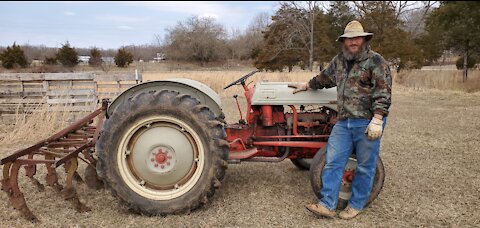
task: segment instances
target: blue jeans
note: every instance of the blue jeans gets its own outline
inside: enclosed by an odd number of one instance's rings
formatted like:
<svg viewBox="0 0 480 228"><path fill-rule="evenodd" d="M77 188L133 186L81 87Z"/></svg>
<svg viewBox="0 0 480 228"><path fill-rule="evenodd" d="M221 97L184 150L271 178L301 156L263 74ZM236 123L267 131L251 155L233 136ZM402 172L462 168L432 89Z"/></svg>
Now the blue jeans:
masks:
<svg viewBox="0 0 480 228"><path fill-rule="evenodd" d="M322 172L322 188L320 192L321 197L320 204L333 211L337 208L340 187L345 167L354 148L356 152L357 166L352 184L352 195L348 203L349 206L357 210L362 210L367 202L371 192L376 171L376 165L379 154L380 138L373 140L369 140L365 131L370 121L369 119L347 119L337 121L332 131L328 141L325 167ZM386 118L384 118L383 128L385 128Z"/></svg>

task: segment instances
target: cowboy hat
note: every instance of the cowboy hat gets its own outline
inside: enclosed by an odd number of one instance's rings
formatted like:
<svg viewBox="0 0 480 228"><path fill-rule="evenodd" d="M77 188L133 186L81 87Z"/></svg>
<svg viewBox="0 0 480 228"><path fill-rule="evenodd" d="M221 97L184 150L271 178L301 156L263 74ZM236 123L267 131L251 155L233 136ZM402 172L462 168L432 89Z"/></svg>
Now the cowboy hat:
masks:
<svg viewBox="0 0 480 228"><path fill-rule="evenodd" d="M362 37L366 37L366 40L370 40L372 38L373 34L374 33L370 33L364 32L364 31L363 27L360 22L354 20L350 22L345 26L344 34L340 35L336 41L343 41L344 38Z"/></svg>

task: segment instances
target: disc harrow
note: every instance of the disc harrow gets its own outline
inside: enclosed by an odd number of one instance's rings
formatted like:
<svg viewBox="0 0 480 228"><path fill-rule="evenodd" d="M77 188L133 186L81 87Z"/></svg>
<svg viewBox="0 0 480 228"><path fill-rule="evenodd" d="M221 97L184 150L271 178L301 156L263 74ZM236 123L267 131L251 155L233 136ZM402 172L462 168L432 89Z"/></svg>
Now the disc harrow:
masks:
<svg viewBox="0 0 480 228"><path fill-rule="evenodd" d="M26 175L37 188L40 192L45 190L44 185L34 177L37 172L37 165L45 165L47 172L45 179L46 184L52 188L55 192L62 194L64 199L71 202L74 208L79 212L89 211L91 209L79 200L76 190L73 184L73 180L79 181L83 181L77 171L79 159L87 164L87 169L85 178L85 182L89 187L98 188L102 185L98 179L95 172L96 160L93 155L95 144L100 134L108 105L108 100L103 100L100 108L50 137L48 139L42 140L31 146L17 151L11 155L4 158L0 161L0 165L3 165L3 178L1 181L1 189L8 194L10 205L21 212L26 219L37 221L37 217L32 213L26 203L24 195L20 189L18 179L20 170L23 166ZM59 178L56 169L62 165L65 169L65 187L58 182ZM96 117L97 119L96 123L93 122Z"/></svg>

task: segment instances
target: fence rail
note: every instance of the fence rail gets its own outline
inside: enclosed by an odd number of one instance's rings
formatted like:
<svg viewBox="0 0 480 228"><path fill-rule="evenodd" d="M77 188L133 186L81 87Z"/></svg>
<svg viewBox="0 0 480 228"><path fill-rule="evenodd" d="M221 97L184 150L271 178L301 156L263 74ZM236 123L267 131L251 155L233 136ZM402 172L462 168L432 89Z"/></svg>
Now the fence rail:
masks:
<svg viewBox="0 0 480 228"><path fill-rule="evenodd" d="M137 72L130 74L120 74L106 75L91 73L86 73L4 73L0 74L0 116L3 122L7 121L12 119L12 115L19 113L28 113L35 112L38 105L48 104L48 106L63 105L62 110L76 112L94 110L98 100L105 98L114 98L127 89L141 82L143 78Z"/></svg>

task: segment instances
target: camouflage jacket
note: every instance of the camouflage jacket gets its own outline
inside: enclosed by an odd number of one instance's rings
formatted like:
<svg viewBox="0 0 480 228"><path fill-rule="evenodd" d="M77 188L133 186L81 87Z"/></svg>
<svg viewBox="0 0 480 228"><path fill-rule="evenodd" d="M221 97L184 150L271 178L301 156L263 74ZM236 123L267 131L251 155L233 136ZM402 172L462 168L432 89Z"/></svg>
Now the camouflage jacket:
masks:
<svg viewBox="0 0 480 228"><path fill-rule="evenodd" d="M381 55L373 51L367 49L354 61L349 72L347 72L347 61L341 53L334 57L327 68L309 81L309 87L313 89L331 88L337 85L337 93L338 115L338 119L355 118L364 118L371 119L374 114L380 114L387 117L391 101L391 94L392 80L390 70L387 63Z"/></svg>

